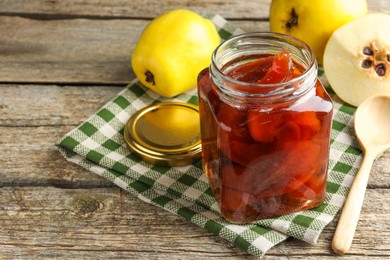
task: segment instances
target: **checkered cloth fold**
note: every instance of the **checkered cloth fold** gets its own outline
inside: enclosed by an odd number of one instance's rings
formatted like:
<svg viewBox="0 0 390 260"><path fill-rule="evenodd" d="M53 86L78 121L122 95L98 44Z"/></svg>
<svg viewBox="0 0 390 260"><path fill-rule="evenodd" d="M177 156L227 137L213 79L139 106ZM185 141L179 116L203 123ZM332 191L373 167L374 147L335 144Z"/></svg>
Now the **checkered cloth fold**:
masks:
<svg viewBox="0 0 390 260"><path fill-rule="evenodd" d="M323 204L316 208L278 217L261 220L251 224L233 224L223 219L219 212L219 208L213 196L205 175L200 161L192 165L181 167L166 167L147 164L134 154L129 152L124 143L123 134L124 125L132 114L142 108L153 103L163 101L177 101L197 104L197 91L193 89L177 97L168 99L161 97L144 87L137 81L133 81L114 98L88 119L76 128L72 130L57 142L58 147L66 159L83 167L111 181L118 186L144 201L179 215L238 246L251 254L261 257L271 248L291 236L315 245L320 234L327 224L331 222L343 204L361 161L361 151L354 135L352 122L355 109L341 102L334 93L330 93L334 101L335 108L331 139L331 146L326 200ZM226 39L232 35L243 32L234 27L219 15L208 16L217 27L222 39Z"/></svg>

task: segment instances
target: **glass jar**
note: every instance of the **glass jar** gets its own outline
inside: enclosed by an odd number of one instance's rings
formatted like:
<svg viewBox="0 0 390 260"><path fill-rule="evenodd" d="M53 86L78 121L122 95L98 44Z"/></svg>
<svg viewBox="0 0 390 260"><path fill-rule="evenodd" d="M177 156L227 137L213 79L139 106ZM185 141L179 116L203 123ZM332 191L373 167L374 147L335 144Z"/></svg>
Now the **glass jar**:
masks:
<svg viewBox="0 0 390 260"><path fill-rule="evenodd" d="M238 223L248 223L264 218L286 214L318 206L324 201L326 185L333 108L333 104L317 76L318 68L314 53L304 42L286 35L271 33L251 33L236 36L222 43L213 53L211 65L200 73L198 79L199 108L201 125L202 158L204 168L214 195L220 206L222 215L228 220ZM268 70L279 71L275 62L281 53L288 54L290 58L288 65L289 77L278 83L263 80Z"/></svg>

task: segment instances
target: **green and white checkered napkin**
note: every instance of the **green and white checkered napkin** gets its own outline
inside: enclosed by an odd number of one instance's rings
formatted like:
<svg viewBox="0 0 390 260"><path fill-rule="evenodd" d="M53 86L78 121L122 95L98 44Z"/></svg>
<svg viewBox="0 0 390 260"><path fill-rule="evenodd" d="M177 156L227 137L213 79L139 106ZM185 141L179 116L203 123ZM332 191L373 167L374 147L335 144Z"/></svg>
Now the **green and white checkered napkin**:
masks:
<svg viewBox="0 0 390 260"><path fill-rule="evenodd" d="M183 167L166 167L150 165L144 162L126 148L123 137L123 128L129 117L138 110L153 103L168 100L143 87L138 81L133 81L112 100L79 126L71 131L56 143L60 150L68 160L106 178L145 202L152 204L179 215L238 246L251 254L261 257L271 248L291 236L315 245L320 234L327 224L331 222L342 206L361 161L361 151L354 135L352 122L355 109L342 103L333 95L335 110L331 140L331 146L329 172L326 201L317 208L275 218L265 219L252 224L237 224L229 223L221 217L218 206L213 197L200 161L192 165ZM220 16L208 16L215 24L220 32L221 38L226 39L232 35L240 32ZM188 92L169 100L187 102L197 104L197 93L195 88Z"/></svg>

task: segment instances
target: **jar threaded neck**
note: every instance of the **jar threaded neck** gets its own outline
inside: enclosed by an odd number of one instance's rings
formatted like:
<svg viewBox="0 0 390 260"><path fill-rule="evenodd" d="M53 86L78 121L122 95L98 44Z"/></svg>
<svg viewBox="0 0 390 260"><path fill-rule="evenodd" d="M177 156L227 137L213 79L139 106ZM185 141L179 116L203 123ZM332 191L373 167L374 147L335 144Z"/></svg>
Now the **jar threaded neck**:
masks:
<svg viewBox="0 0 390 260"><path fill-rule="evenodd" d="M314 53L309 46L300 40L287 35L275 33L248 33L233 37L220 45L213 53L210 68L210 74L213 81L218 87L218 91L226 97L238 100L243 99L261 102L271 103L293 99L302 95L313 88L317 79L318 67ZM304 69L302 74L284 82L272 84L261 84L253 82L240 81L228 75L228 70L235 66L238 66L259 55L278 55L281 51L286 51L290 53L294 62Z"/></svg>

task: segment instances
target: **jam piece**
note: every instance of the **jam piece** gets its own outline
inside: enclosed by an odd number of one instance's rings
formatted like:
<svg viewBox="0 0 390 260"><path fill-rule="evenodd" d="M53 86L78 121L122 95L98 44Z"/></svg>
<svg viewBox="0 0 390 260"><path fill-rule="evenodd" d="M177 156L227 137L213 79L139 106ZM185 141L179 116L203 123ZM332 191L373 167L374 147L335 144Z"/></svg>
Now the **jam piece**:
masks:
<svg viewBox="0 0 390 260"><path fill-rule="evenodd" d="M251 83L255 83L262 79L266 74L269 69L273 65L274 57L272 56L266 56L268 57L257 58L253 61L248 62L240 66L235 67L229 71L228 75L235 79L244 82Z"/></svg>
<svg viewBox="0 0 390 260"><path fill-rule="evenodd" d="M264 76L264 77L259 80L258 83L263 84L273 84L278 83L285 82L289 80L293 77L293 70L294 70L292 61L290 53L286 52L287 51L283 51L277 55L274 59L272 63L272 66L268 70Z"/></svg>
<svg viewBox="0 0 390 260"><path fill-rule="evenodd" d="M270 113L258 111L250 111L248 114L248 125L251 136L255 141L260 142L272 142L276 135L282 121L281 117L275 113Z"/></svg>
<svg viewBox="0 0 390 260"><path fill-rule="evenodd" d="M297 123L293 121L288 121L284 123L277 132L277 136L278 143L284 143L288 142L297 141L301 138L301 129Z"/></svg>
<svg viewBox="0 0 390 260"><path fill-rule="evenodd" d="M299 127L300 129L301 139L308 139L312 138L315 134L319 132L321 128L321 124L318 118L317 117L315 112L311 111L307 111L305 112L294 112L290 114L291 116L291 121L296 123Z"/></svg>
<svg viewBox="0 0 390 260"><path fill-rule="evenodd" d="M289 139L296 140L300 138L305 139L309 139L320 130L321 124L319 120L314 112L291 112L287 114L285 112L273 113L269 113L253 110L248 113L248 125L251 136L256 142L272 142L276 138L287 141Z"/></svg>
<svg viewBox="0 0 390 260"><path fill-rule="evenodd" d="M230 160L238 165L245 166L255 161L258 157L268 153L271 148L272 150L272 143L243 142L235 140L230 138L229 134L222 132L220 134L219 150L224 152L224 156L225 156Z"/></svg>
<svg viewBox="0 0 390 260"><path fill-rule="evenodd" d="M250 137L248 133L247 122L247 111L244 110L237 107L233 107L228 105L224 103L220 103L219 108L217 114L217 121L224 126L229 133L230 140L235 139L233 140L247 141L251 141Z"/></svg>

